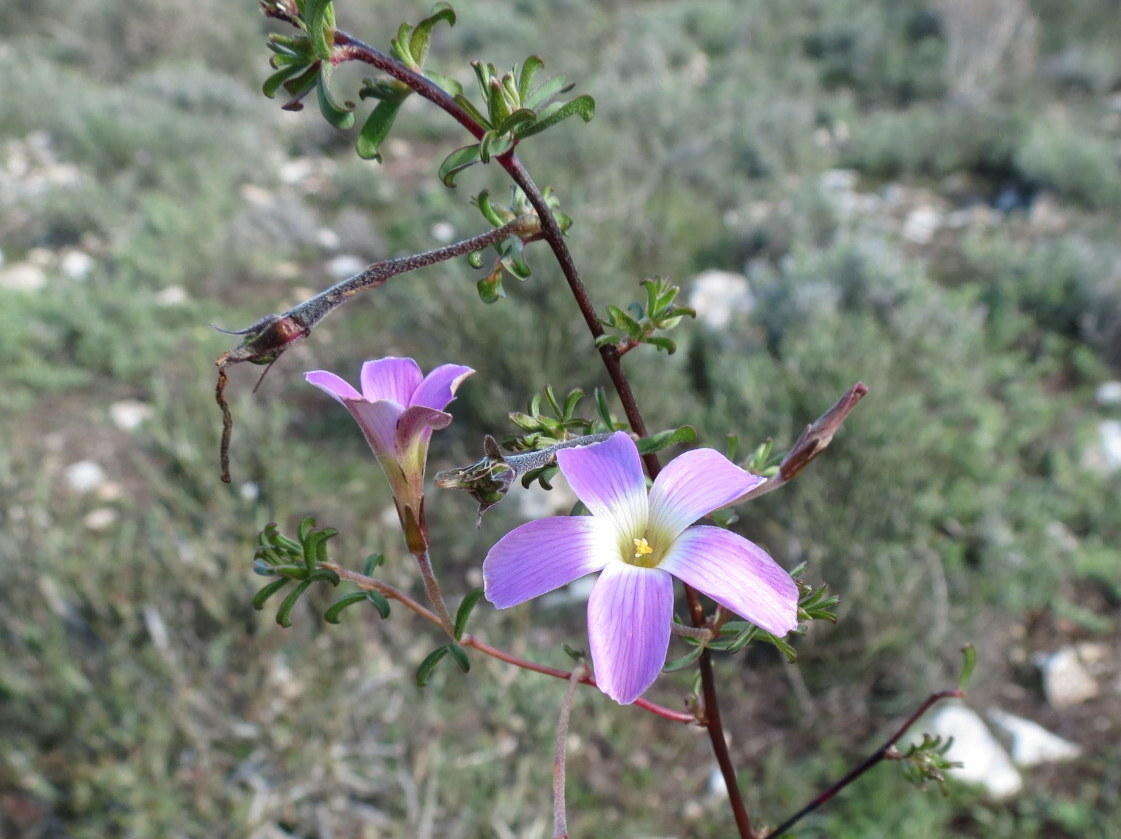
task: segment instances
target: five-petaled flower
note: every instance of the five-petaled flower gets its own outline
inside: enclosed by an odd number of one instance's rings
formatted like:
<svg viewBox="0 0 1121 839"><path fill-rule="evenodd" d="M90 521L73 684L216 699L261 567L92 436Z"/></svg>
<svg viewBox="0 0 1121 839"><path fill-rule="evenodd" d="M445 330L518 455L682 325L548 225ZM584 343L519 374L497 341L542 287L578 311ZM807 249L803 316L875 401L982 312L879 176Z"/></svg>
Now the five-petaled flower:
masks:
<svg viewBox="0 0 1121 839"><path fill-rule="evenodd" d="M594 572L601 572L588 601L588 633L595 678L601 690L620 703L632 703L654 682L664 665L670 640L674 598L673 576L704 593L723 606L778 637L797 626L798 589L792 578L760 547L738 535L715 526L691 526L708 513L732 503L764 479L739 468L713 449L693 449L665 465L648 493L637 447L625 433L619 432L600 443L557 452L558 465L575 493L593 515L552 517L529 522L508 533L491 548L483 564L486 597L499 609L517 605Z"/></svg>
<svg viewBox="0 0 1121 839"><path fill-rule="evenodd" d="M388 357L363 363L360 376L361 393L336 374L320 370L305 373L306 380L341 402L358 424L389 480L401 520L411 544L418 529L423 530L423 485L428 446L433 431L447 427L453 419L445 410L462 381L474 372L472 368L454 364L443 364L424 377L418 364L411 358Z"/></svg>

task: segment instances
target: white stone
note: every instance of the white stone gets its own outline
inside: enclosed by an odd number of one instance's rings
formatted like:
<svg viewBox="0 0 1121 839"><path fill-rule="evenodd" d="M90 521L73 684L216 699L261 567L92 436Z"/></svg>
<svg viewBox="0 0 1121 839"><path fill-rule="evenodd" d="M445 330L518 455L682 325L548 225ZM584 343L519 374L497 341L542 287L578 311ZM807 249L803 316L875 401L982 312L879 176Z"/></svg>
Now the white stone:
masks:
<svg viewBox="0 0 1121 839"><path fill-rule="evenodd" d="M1115 420L1104 420L1098 424L1098 432L1096 464L1100 471L1113 472L1121 468L1121 421Z"/></svg>
<svg viewBox="0 0 1121 839"><path fill-rule="evenodd" d="M280 166L278 172L280 178L285 184L294 185L305 179L311 175L314 169L314 164L312 160L308 158L295 158L284 162Z"/></svg>
<svg viewBox="0 0 1121 839"><path fill-rule="evenodd" d="M109 409L110 417L115 425L121 430L130 431L135 429L152 416L153 410L151 406L135 400L122 400L112 404Z"/></svg>
<svg viewBox="0 0 1121 839"><path fill-rule="evenodd" d="M333 258L328 262L327 269L329 274L336 279L344 279L359 273L367 267L367 262L357 256L349 254L343 254Z"/></svg>
<svg viewBox="0 0 1121 839"><path fill-rule="evenodd" d="M68 278L74 280L83 280L89 275L94 265L94 259L88 254L80 250L73 249L65 252L60 259L59 266L63 274Z"/></svg>
<svg viewBox="0 0 1121 839"><path fill-rule="evenodd" d="M65 469L65 479L68 486L73 492L85 494L93 491L106 482L107 478L105 471L98 463L88 460L84 460L72 464Z"/></svg>
<svg viewBox="0 0 1121 839"><path fill-rule="evenodd" d="M332 251L337 250L340 246L341 242L339 234L335 231L329 228L320 228L316 234L316 241L319 246L325 250Z"/></svg>
<svg viewBox="0 0 1121 839"><path fill-rule="evenodd" d="M1077 649L1073 647L1065 647L1053 653L1037 655L1034 660L1041 673L1044 693L1050 705L1056 708L1061 708L1079 704L1097 696L1101 690L1097 682L1087 669Z"/></svg>
<svg viewBox="0 0 1121 839"><path fill-rule="evenodd" d="M100 532L106 530L114 525L118 518L118 514L113 508L103 507L92 510L83 519L84 526L88 529L95 532Z"/></svg>
<svg viewBox="0 0 1121 839"><path fill-rule="evenodd" d="M449 243L455 238L456 232L454 226L447 222L443 221L435 223L431 228L430 235L437 241L443 243Z"/></svg>
<svg viewBox="0 0 1121 839"><path fill-rule="evenodd" d="M846 192L854 190L858 180L858 173L851 169L831 169L823 172L819 179L820 186L824 190L832 192Z"/></svg>
<svg viewBox="0 0 1121 839"><path fill-rule="evenodd" d="M717 269L709 269L697 275L690 281L688 305L696 310L698 319L713 329L722 329L727 327L735 316L750 313L754 306L754 298L747 278L742 275Z"/></svg>
<svg viewBox="0 0 1121 839"><path fill-rule="evenodd" d="M924 205L913 209L908 215L903 225L902 234L906 239L917 244L926 244L930 242L942 222L941 214L932 207Z"/></svg>
<svg viewBox="0 0 1121 839"><path fill-rule="evenodd" d="M258 208L267 208L272 206L274 202L274 195L269 191L255 184L248 183L242 185L239 191L242 198L249 204Z"/></svg>
<svg viewBox="0 0 1121 839"><path fill-rule="evenodd" d="M962 764L947 771L951 778L982 787L991 799L1000 800L1012 797L1023 788L1023 780L1006 751L991 733L979 715L961 703L943 704L924 719L914 730L908 742L920 742L922 732L954 739L945 756L947 760Z"/></svg>
<svg viewBox="0 0 1121 839"><path fill-rule="evenodd" d="M1100 385L1095 392L1095 398L1099 405L1106 406L1112 406L1121 405L1121 381L1108 381Z"/></svg>
<svg viewBox="0 0 1121 839"><path fill-rule="evenodd" d="M181 286L173 285L161 289L155 296L155 301L157 305L165 307L170 307L182 305L188 302L189 297L185 289Z"/></svg>
<svg viewBox="0 0 1121 839"><path fill-rule="evenodd" d="M12 291L33 292L39 290L46 284L47 278L43 268L27 262L14 264L5 269L0 270L0 289Z"/></svg>
<svg viewBox="0 0 1121 839"><path fill-rule="evenodd" d="M996 708L990 708L986 714L996 728L1005 735L1010 742L1010 751L1013 762L1019 767L1031 767L1047 763L1067 761L1078 758L1083 753L1079 746L1054 734L1033 721L1014 715Z"/></svg>
<svg viewBox="0 0 1121 839"><path fill-rule="evenodd" d="M242 499L248 502L253 502L257 500L260 494L259 484L252 482L243 482L239 488L239 494Z"/></svg>

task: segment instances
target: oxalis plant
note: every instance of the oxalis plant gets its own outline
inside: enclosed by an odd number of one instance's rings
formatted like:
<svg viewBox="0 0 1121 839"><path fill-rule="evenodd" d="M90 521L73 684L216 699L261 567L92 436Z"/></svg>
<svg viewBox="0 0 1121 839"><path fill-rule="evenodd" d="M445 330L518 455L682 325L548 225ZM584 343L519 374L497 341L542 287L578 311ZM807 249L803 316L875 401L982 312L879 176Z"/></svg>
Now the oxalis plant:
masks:
<svg viewBox="0 0 1121 839"><path fill-rule="evenodd" d="M367 109L357 134L356 153L375 162L406 98L417 94L458 122L471 141L448 153L436 174L449 189L470 166L498 165L513 181L512 201L502 204L483 191L473 199L487 225L482 233L417 255L380 261L282 313L270 314L237 333L241 342L219 358L216 396L223 413L221 476L229 482L230 411L225 396L228 367L239 363L273 365L295 342L309 339L320 320L360 292L375 289L397 275L460 256L482 274L476 285L484 304L500 302L504 280L529 278L528 252L553 254L626 418L616 419L607 393L597 389L591 419L581 411L585 394L575 389L561 396L547 386L525 412L510 413L516 431L500 442L487 435L479 462L436 474L437 488L467 491L479 504L479 516L502 500L515 481L549 488L559 470L580 501L570 515L535 520L511 530L491 547L482 564L484 587L464 594L453 612L438 581L429 534L425 476L430 437L453 421L446 409L473 370L462 364L446 363L425 374L411 358L386 357L364 363L355 386L330 371L310 371L304 378L340 404L356 422L389 482L406 545L423 586L423 600L378 579L383 555L370 555L360 572L328 558L327 543L336 533L305 518L292 539L271 523L258 534L252 570L271 579L253 598L257 610L276 602L276 621L290 627L294 606L311 586L347 587L323 617L337 624L345 610L370 606L389 619L392 600L433 626L434 648L417 667L416 682L423 689L438 666L468 671L479 653L564 682L553 754L554 837L566 837L565 754L571 704L580 686L598 690L611 700L675 724L705 728L726 786L731 814L740 839L780 836L868 770L885 760L901 761L908 777L919 783L943 781L948 743L928 736L903 748L896 745L925 711L943 698L960 697L974 661L967 647L959 687L930 695L886 742L834 784L772 829L752 821L739 788L721 717L715 657L728 658L754 643L771 644L790 660L796 655L789 638L812 620L835 621L836 597L806 581L801 568L788 573L760 547L730 529L736 506L784 486L825 449L868 389L856 382L778 458L765 443L740 460L735 451L692 447L663 465L660 451L695 443L697 434L687 425L651 433L634 396L622 361L633 350L674 352L670 332L695 313L677 303L678 288L663 280L646 280L643 301L597 311L564 238L572 219L560 212L556 195L537 186L518 154L526 141L572 117L592 120L596 104L590 95L571 96L565 79L542 77L543 60L533 55L507 73L488 63L472 63L479 90L467 93L458 82L427 67L429 40L440 25L455 25L456 13L443 3L416 24L402 24L385 53L337 27L330 0L263 0L263 14L289 25L292 32L268 36L272 69L263 93L296 112L311 98L334 127L349 130ZM592 573L597 575L587 606L587 654L567 645L573 669L558 669L511 654L466 631L475 608L483 598L498 609L512 608ZM642 697L662 672L694 669L693 694L679 707L665 707ZM376 72L350 98L334 89L331 70L344 62L362 62ZM684 594L684 621L678 618L674 579ZM682 650L667 661L675 637Z"/></svg>

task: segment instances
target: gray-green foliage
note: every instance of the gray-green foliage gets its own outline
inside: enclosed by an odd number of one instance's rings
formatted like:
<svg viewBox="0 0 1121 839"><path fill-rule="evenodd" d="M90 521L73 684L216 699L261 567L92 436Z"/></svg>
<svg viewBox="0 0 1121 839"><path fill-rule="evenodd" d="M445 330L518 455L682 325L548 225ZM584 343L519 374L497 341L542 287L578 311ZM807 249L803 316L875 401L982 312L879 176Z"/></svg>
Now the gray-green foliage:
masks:
<svg viewBox="0 0 1121 839"><path fill-rule="evenodd" d="M262 31L252 4L56 2L0 9L0 149L45 131L58 162L77 167L77 182L32 194L0 193L4 265L31 251L80 246L95 256L84 280L58 272L35 294L0 290L0 825L31 811L38 835L244 836L277 824L293 834L414 836L433 823L439 836L531 835L544 829L554 685L494 665L472 667L472 694L443 686L461 675L441 666L418 703L409 677L435 642L395 608L392 621L348 614L338 628L314 617L331 601L297 610L288 631L261 620L249 605L251 536L265 522L309 515L340 529L336 557L354 568L371 551L385 551L387 580L409 586L399 537L382 522L389 500L364 445L346 415L298 378L300 371L323 366L353 379L363 358L413 354L427 367L450 359L478 368L454 405L457 423L433 441L433 468L468 463L480 455L481 434L513 431L505 420L544 382L563 390L604 384L583 325L540 244L527 249L535 273L487 308L476 298L473 273L461 263L397 279L355 300L282 361L254 398L236 377L234 479L254 485L228 492L217 481L211 361L229 343L206 326L245 324L328 283L318 228L356 207L381 241L356 248L376 256L430 246L432 224L448 220L462 235L484 228L466 196L507 189L493 165L460 175L461 189L451 194L434 177L442 156L465 141L460 131L411 97L377 167L353 156L352 137L282 113L256 94L265 75ZM599 308L636 299L651 275L683 283L694 269L747 269L756 305L723 332L684 322L672 358L641 347L625 359L652 427L691 423L714 446L736 431L748 446L773 435L779 450L857 378L873 388L829 451L789 487L742 510L741 528L789 567L804 561L843 596L838 627L795 642L822 727L807 734L804 710L781 696L782 671L765 655L726 665L726 704L746 785L767 820L789 813L866 746L878 722L903 710L953 669L944 665L961 641L1016 628L1030 611L1083 619L1088 633L1116 620L1081 607L1118 580L1118 482L1085 470L1081 453L1098 417L1089 394L1121 354L1121 292L1115 266L1117 138L1098 102L1045 118L1037 103L1064 97L1045 74L1013 101L952 104L942 98L941 37L921 4L674 1L644 5L491 0L462 7L455 30L439 30L428 61L469 83L468 57L505 67L535 51L598 100L590 125L571 121L525 143L524 156L541 184L554 184L577 223L569 232ZM704 801L705 743L582 693L569 799L575 835L649 835L682 816L681 801ZM965 173L994 188L1006 177L1056 191L1071 235L1029 236L1010 218L1002 228L964 235L930 264L884 230L878 219L844 219L815 186L824 168L845 165L910 184ZM946 799L902 793L904 783L886 767L809 824L809 835L1108 835L1119 830L1108 767L1081 767L1086 784L1043 791L1000 810L959 789ZM519 515L513 495L477 529L468 499L431 498L439 565L452 597L475 586L479 556ZM557 667L561 641L581 642L580 606L537 606L498 615L481 604L470 628L497 642L523 645ZM413 2L338 3L343 25L379 44L427 11ZM1041 3L1046 56L1101 44L1103 26ZM119 495L75 497L61 468L82 458L101 462ZM687 806L682 832L699 837L727 835L722 812ZM110 403L139 398L156 416L132 433L108 419ZM276 165L293 154L331 159L299 183L283 186ZM978 689L1005 677L1002 647L981 643ZM839 146L821 146L814 132L849 125ZM668 676L659 699L674 702L688 679ZM86 525L94 509L118 519L104 531ZM811 758L820 730L845 730ZM188 298L177 304L159 295L178 285Z"/></svg>

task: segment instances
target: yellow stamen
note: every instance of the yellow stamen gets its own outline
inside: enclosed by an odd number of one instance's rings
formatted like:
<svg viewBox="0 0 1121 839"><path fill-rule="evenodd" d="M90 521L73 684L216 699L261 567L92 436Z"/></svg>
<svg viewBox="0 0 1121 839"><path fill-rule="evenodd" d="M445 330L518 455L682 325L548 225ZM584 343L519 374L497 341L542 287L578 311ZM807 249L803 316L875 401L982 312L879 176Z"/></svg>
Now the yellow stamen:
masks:
<svg viewBox="0 0 1121 839"><path fill-rule="evenodd" d="M634 555L634 559L640 559L653 553L654 549L649 544L646 538L635 538L633 541L635 550Z"/></svg>

